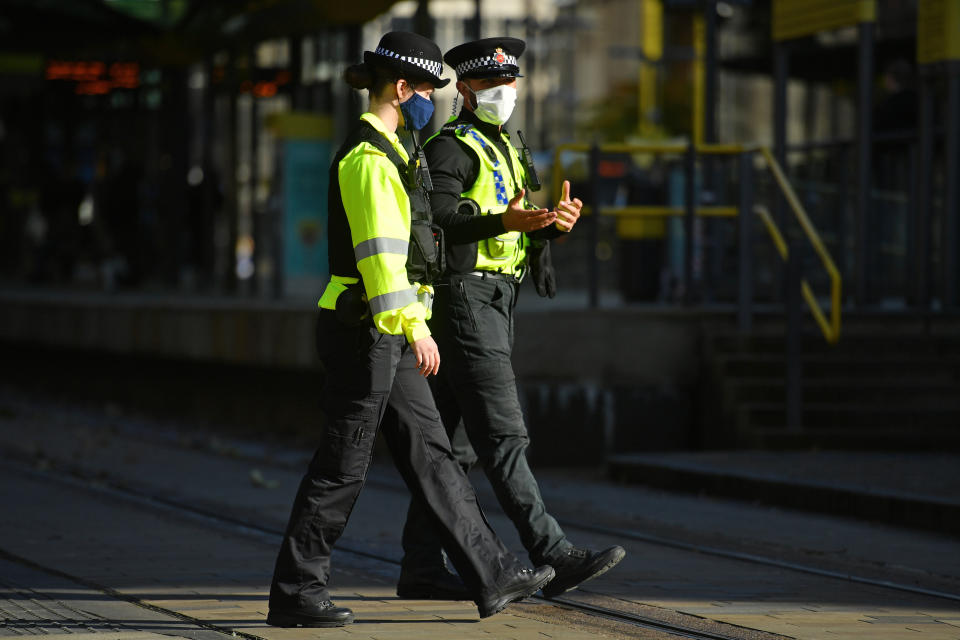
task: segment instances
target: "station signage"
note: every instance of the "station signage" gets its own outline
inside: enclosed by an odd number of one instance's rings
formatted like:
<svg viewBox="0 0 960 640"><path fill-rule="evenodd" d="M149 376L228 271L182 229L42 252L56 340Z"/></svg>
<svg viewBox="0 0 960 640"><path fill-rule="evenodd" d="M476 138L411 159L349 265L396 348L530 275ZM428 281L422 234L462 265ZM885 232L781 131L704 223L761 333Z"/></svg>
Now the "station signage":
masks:
<svg viewBox="0 0 960 640"><path fill-rule="evenodd" d="M772 36L774 41L783 41L812 35L819 32L828 31L876 20L876 0L773 0L772 11Z"/></svg>
<svg viewBox="0 0 960 640"><path fill-rule="evenodd" d="M135 62L119 62L50 60L46 63L44 77L50 81L73 82L75 93L79 95L105 95L116 89L137 89L140 85L140 65Z"/></svg>
<svg viewBox="0 0 960 640"><path fill-rule="evenodd" d="M918 7L917 38L917 61L921 64L928 64L952 60L960 60L960 0L920 0Z"/></svg>

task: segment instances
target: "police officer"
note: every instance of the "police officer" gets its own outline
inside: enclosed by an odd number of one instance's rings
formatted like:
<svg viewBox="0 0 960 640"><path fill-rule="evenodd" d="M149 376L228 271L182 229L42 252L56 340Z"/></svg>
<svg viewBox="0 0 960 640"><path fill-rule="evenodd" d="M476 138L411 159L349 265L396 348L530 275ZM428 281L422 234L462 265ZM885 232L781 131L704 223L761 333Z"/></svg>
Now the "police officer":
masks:
<svg viewBox="0 0 960 640"><path fill-rule="evenodd" d="M515 306L521 277L530 269L539 295L555 295L548 241L570 231L579 218L582 201L570 197L568 181L564 183L555 224L533 234L510 231L501 226L495 236L478 242L458 242L457 233L447 234L447 275L439 287L430 326L444 357L444 366L433 386L445 427L455 443L466 433L470 446L454 448L465 468L479 460L505 512L513 521L534 564L548 564L556 568L556 578L543 589L544 596L556 596L606 571L624 558L625 550L618 545L598 552L574 546L545 507L525 454L528 442L511 363ZM465 102L459 116L447 123L424 147L433 182L432 209L438 223L471 212L496 230L497 216L513 200L523 198L534 174L532 163L523 160L503 127L515 106L519 73L518 59L526 45L519 39L500 37L465 43L447 52L443 59L457 71L457 90ZM445 567L440 536L430 534L431 524L424 503L413 499L403 535L404 559L397 593L402 597L439 599L463 597L464 587Z"/></svg>
<svg viewBox="0 0 960 640"><path fill-rule="evenodd" d="M439 371L440 357L427 325L429 288L418 279L435 267L436 257L421 242L411 242L411 229L430 215L419 172L411 163L395 132L400 123L412 130L422 127L432 115L431 91L445 85L439 48L431 41L413 33L386 33L375 52L365 52L364 63L347 69L346 79L353 87L369 89L370 105L338 152L330 168L328 233L331 279L320 300L318 347L328 375L323 399L328 420L323 438L301 482L277 559L270 594L268 624L279 626L335 627L353 622L352 610L332 604L327 590L332 547L342 532L363 483L380 423L401 475L441 538L483 618L538 590L554 576L552 568L525 569L496 536L480 511L473 489L453 456L426 379Z"/></svg>

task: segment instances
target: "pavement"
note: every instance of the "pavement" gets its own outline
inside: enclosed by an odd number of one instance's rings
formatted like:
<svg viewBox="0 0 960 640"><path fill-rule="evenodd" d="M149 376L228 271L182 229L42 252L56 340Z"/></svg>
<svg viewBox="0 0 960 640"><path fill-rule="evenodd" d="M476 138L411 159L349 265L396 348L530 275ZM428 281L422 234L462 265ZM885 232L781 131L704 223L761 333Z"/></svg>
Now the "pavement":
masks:
<svg viewBox="0 0 960 640"><path fill-rule="evenodd" d="M805 451L744 451L730 451L643 453L617 455L609 460L609 475L616 480L677 491L685 491L868 520L960 536L960 453L945 452Z"/></svg>
<svg viewBox="0 0 960 640"><path fill-rule="evenodd" d="M408 638L666 638L667 634L566 610L541 600L524 601L491 618L479 621L473 603L406 601L395 597L400 530L409 497L389 463L377 460L336 553L331 584L335 601L355 609L357 623L335 630L274 629L265 625L267 588L278 541L308 452L228 438L190 426L126 414L115 407L99 410L38 401L9 388L0 388L0 587L0 636L57 633L113 635L122 640L144 640L160 635L204 639L225 636L273 640L314 637ZM937 597L934 593L960 594L960 542L952 536L832 516L613 483L601 473L566 469L537 471L545 501L575 543L596 548L618 543L628 548L627 559L604 576L569 594L571 600L675 622L734 638L960 638L960 599ZM514 529L498 509L481 474L472 477L489 519L511 549L525 557ZM837 578L845 575L912 586L927 595ZM250 526L223 526L202 515L209 512ZM749 557L771 559L781 564L759 563ZM790 569L798 564L821 573Z"/></svg>

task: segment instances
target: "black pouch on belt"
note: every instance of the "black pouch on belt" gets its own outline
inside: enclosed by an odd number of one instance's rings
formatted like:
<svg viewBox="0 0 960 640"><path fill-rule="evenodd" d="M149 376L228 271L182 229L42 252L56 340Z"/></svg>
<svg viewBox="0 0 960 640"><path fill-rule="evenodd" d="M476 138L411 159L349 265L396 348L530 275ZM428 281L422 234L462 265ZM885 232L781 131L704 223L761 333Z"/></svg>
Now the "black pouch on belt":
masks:
<svg viewBox="0 0 960 640"><path fill-rule="evenodd" d="M335 314L339 322L347 326L354 327L359 326L371 320L370 307L364 295L362 282L346 285L346 289L341 293L337 299L335 307Z"/></svg>

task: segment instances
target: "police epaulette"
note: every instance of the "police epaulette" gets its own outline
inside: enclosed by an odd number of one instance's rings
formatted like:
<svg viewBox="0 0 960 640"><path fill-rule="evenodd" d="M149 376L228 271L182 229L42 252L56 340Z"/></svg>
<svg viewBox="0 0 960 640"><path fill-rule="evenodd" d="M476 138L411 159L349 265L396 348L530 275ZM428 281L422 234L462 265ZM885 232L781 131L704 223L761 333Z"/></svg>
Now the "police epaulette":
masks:
<svg viewBox="0 0 960 640"><path fill-rule="evenodd" d="M466 136L469 131L473 128L473 125L469 123L451 123L444 127L449 126L449 130L455 133L457 136L462 137Z"/></svg>

